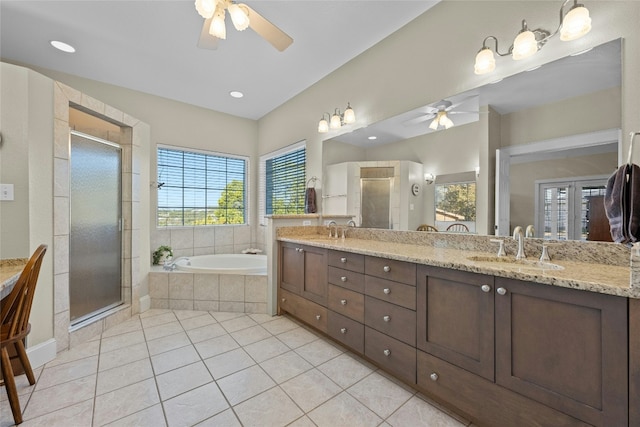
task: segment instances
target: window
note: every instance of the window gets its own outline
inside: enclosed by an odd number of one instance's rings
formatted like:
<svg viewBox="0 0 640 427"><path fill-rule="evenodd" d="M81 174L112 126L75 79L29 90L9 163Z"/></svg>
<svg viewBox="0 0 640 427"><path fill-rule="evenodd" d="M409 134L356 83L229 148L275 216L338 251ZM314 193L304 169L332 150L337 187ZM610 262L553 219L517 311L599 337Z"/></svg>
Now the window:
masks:
<svg viewBox="0 0 640 427"><path fill-rule="evenodd" d="M304 214L305 197L306 157L306 144L304 141L261 157L260 164L260 223L264 224L264 215L287 214Z"/></svg>
<svg viewBox="0 0 640 427"><path fill-rule="evenodd" d="M435 223L437 228L441 229L445 229L452 223L464 223L471 231L475 230L476 212L476 182L459 182L457 183L448 183L436 185L435 190Z"/></svg>
<svg viewBox="0 0 640 427"><path fill-rule="evenodd" d="M246 224L246 167L247 162L245 158L225 156L205 152L187 151L172 148L158 147L158 186L157 223L158 227L177 226L190 226L228 224Z"/></svg>

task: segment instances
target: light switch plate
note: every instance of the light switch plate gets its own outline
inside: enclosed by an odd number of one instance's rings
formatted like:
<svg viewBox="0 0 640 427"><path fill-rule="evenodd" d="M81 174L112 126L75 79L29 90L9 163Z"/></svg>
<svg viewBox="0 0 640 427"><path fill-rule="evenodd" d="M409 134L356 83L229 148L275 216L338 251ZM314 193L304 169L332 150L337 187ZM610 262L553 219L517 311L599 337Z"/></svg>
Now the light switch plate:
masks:
<svg viewBox="0 0 640 427"><path fill-rule="evenodd" d="M14 185L12 184L0 184L0 201L13 201L14 199Z"/></svg>

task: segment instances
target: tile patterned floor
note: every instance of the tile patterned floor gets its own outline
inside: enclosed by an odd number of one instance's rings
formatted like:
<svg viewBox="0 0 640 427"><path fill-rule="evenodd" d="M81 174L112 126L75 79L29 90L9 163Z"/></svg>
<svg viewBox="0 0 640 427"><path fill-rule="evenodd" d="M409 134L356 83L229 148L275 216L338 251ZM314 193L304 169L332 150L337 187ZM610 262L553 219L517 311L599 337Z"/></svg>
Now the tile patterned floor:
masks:
<svg viewBox="0 0 640 427"><path fill-rule="evenodd" d="M17 379L25 426L253 426L415 426L454 427L469 426L469 422L440 409L414 390L396 382L370 364L287 317L222 312L150 310L106 331L100 336L67 352L35 371L37 383L30 387L24 374ZM14 425L4 389L0 393L0 427Z"/></svg>

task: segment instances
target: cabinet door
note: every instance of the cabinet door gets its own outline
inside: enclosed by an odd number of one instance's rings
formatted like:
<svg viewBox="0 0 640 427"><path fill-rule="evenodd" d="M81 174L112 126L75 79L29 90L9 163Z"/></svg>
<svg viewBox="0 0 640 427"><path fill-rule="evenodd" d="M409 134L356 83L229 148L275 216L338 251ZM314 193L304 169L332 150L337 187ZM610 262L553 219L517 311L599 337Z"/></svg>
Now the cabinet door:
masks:
<svg viewBox="0 0 640 427"><path fill-rule="evenodd" d="M628 381L627 302L624 298L590 292L561 288L496 277L496 383L568 414L595 426L626 426L628 422Z"/></svg>
<svg viewBox="0 0 640 427"><path fill-rule="evenodd" d="M419 266L418 271L417 308L417 347L422 350L446 361L492 381L494 380L494 312L493 277L479 274L433 267Z"/></svg>
<svg viewBox="0 0 640 427"><path fill-rule="evenodd" d="M304 279L302 287L302 296L321 305L326 306L328 285L327 274L327 249L304 246L301 252L304 256Z"/></svg>
<svg viewBox="0 0 640 427"><path fill-rule="evenodd" d="M304 281L304 252L301 251L301 246L289 243L281 243L280 248L280 266L279 271L280 281L280 287L294 293L301 295Z"/></svg>

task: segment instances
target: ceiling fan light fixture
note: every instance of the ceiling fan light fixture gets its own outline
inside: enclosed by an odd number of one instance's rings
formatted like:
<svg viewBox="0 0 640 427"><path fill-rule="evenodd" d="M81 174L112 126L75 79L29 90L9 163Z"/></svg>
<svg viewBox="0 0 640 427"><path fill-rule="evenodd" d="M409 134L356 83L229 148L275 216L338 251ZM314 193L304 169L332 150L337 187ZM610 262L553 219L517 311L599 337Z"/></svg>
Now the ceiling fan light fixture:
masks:
<svg viewBox="0 0 640 427"><path fill-rule="evenodd" d="M491 72L495 69L495 57L493 51L487 47L483 47L476 55L474 70L475 74L480 75L485 74Z"/></svg>
<svg viewBox="0 0 640 427"><path fill-rule="evenodd" d="M195 0L195 7L197 11L203 18L208 19L212 17L215 12L216 8L216 0Z"/></svg>
<svg viewBox="0 0 640 427"><path fill-rule="evenodd" d="M226 39L226 28L224 20L225 20L225 12L223 8L218 7L214 15L210 25L209 34L220 39Z"/></svg>
<svg viewBox="0 0 640 427"><path fill-rule="evenodd" d="M454 124L452 120L450 119L446 113L445 111L443 115L440 119L440 125L444 126L446 130L454 126Z"/></svg>
<svg viewBox="0 0 640 427"><path fill-rule="evenodd" d="M575 2L574 5L564 18L561 28L560 35L560 39L563 41L568 41L575 40L587 34L591 29L591 20L588 9L581 4Z"/></svg>
<svg viewBox="0 0 640 427"><path fill-rule="evenodd" d="M438 129L439 125L440 113L438 113L438 115L434 119L429 126L430 129L434 130L434 131Z"/></svg>
<svg viewBox="0 0 640 427"><path fill-rule="evenodd" d="M229 13L231 17L232 22L237 31L242 31L248 28L250 23L248 14L248 10L245 5L232 3L228 7Z"/></svg>
<svg viewBox="0 0 640 427"><path fill-rule="evenodd" d="M344 113L344 123L347 124L351 124L356 122L354 110L351 107L349 102L348 105Z"/></svg>

